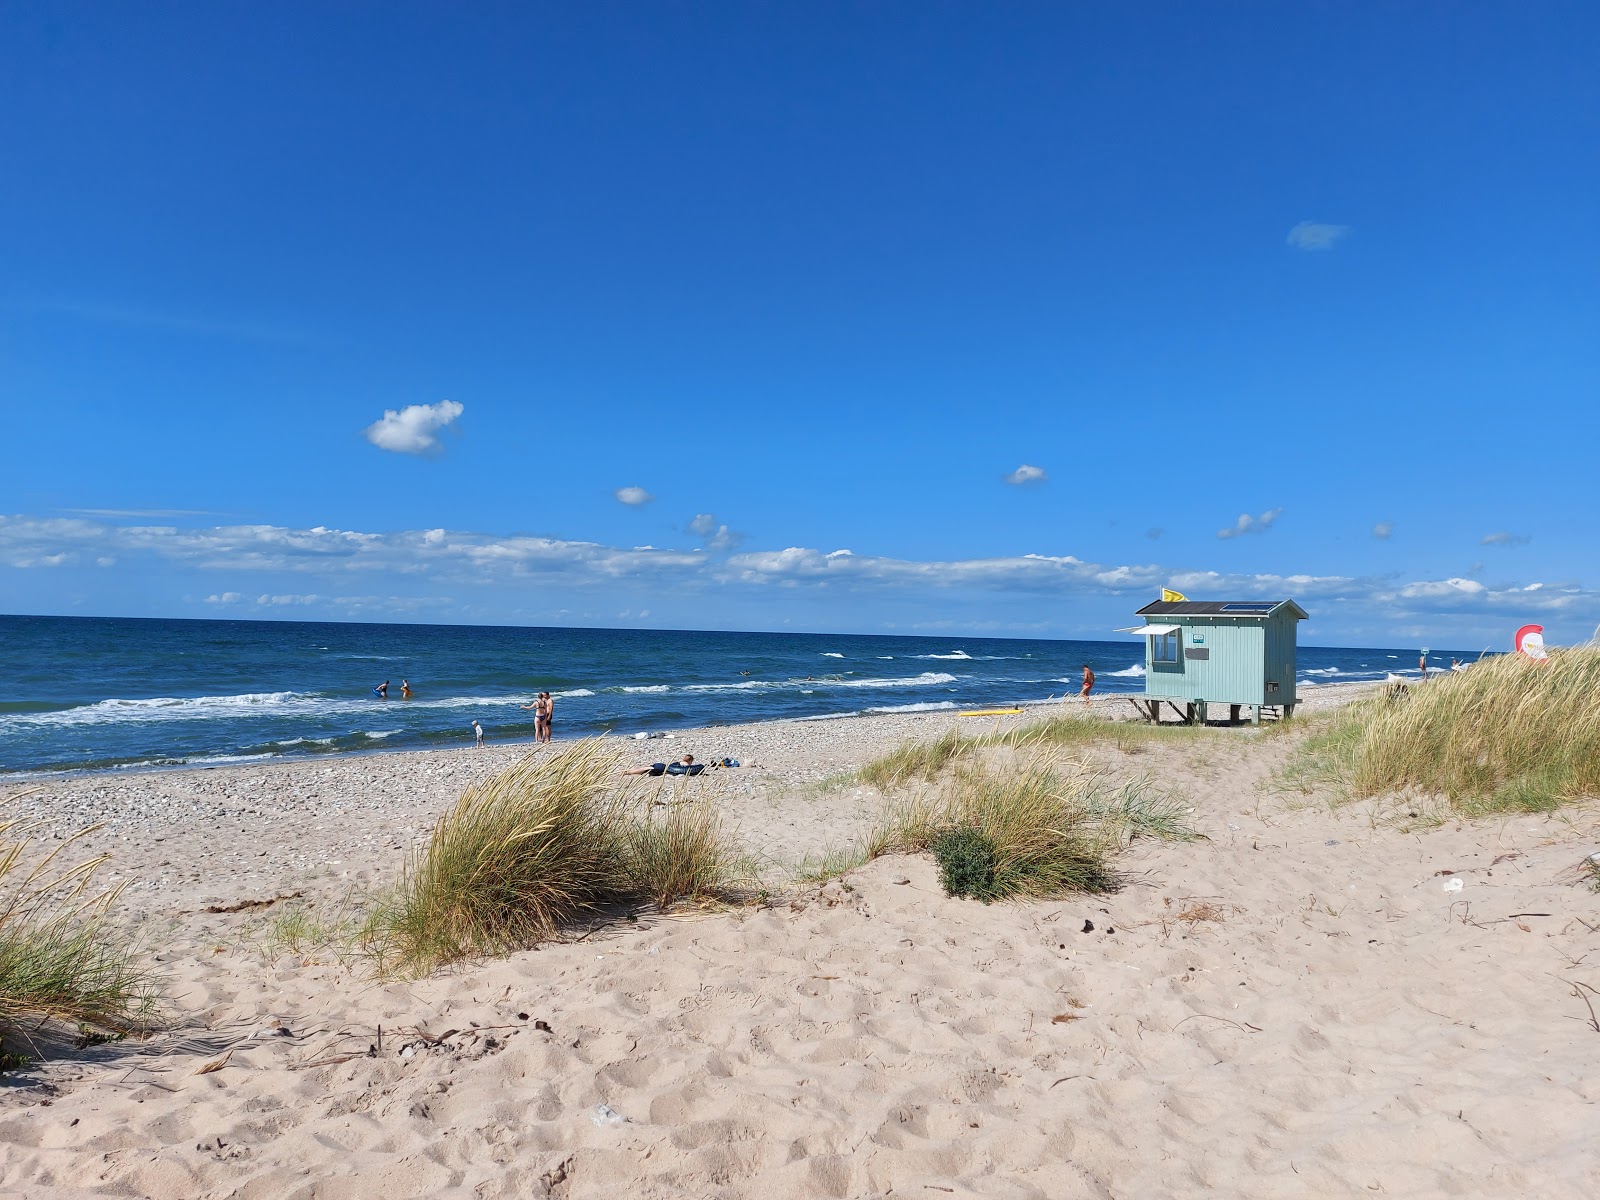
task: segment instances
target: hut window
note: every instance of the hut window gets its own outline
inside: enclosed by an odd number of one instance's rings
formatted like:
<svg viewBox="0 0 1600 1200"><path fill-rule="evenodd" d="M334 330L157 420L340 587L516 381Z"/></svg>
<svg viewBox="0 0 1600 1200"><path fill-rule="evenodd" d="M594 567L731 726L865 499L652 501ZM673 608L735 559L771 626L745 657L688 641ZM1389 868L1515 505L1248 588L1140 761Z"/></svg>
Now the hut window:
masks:
<svg viewBox="0 0 1600 1200"><path fill-rule="evenodd" d="M1181 633L1178 629L1167 633L1151 635L1151 661L1155 664L1175 664L1179 662Z"/></svg>

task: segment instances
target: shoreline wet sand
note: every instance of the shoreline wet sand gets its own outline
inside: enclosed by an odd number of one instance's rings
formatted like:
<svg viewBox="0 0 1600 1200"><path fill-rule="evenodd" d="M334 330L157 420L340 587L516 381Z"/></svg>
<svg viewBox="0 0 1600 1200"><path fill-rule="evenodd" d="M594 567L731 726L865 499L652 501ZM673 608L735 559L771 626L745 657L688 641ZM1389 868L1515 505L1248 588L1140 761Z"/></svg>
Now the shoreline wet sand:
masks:
<svg viewBox="0 0 1600 1200"><path fill-rule="evenodd" d="M927 858L889 856L823 885L794 878L800 860L858 837L881 801L851 773L906 739L1025 723L1082 707L1074 701L998 721L922 713L716 727L649 742L617 739L621 767L682 755L747 763L693 780L645 781L664 795L711 794L776 887L764 906L651 915L417 982L377 983L331 946L286 942L273 922L298 906L321 913L386 882L464 785L532 749L509 745L10 782L10 812L46 821L46 836L104 820L83 851L109 850L126 909L166 976L173 1028L150 1039L69 1051L0 1089L0 1191L36 1195L251 1196L807 1196L1439 1195L1580 1197L1600 1188L1592 1130L1600 1095L1583 1007L1555 972L1600 951L1600 902L1568 876L1600 834L1593 808L1411 829L1364 803L1341 807L1273 785L1293 739L1241 729L1101 754L1109 771L1146 777L1184 797L1201 842L1135 842L1122 857L1129 885L1111 895L989 906L944 897ZM1305 713L1366 689L1309 690ZM1101 715L1132 707L1108 696Z"/></svg>

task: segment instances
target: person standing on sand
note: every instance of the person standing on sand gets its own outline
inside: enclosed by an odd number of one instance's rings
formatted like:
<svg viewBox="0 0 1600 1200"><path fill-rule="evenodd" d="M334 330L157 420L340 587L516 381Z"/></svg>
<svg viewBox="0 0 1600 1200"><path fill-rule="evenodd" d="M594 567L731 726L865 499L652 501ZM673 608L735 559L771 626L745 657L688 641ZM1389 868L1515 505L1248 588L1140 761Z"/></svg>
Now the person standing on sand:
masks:
<svg viewBox="0 0 1600 1200"><path fill-rule="evenodd" d="M475 739L475 749L481 749L484 742L484 731L479 721L475 718L471 724Z"/></svg>
<svg viewBox="0 0 1600 1200"><path fill-rule="evenodd" d="M1090 696L1095 682L1096 676L1089 664L1082 664L1082 685L1080 694L1087 708L1090 704Z"/></svg>
<svg viewBox="0 0 1600 1200"><path fill-rule="evenodd" d="M536 703L536 740L547 745L551 740L551 729L553 721L553 698L549 692L541 692Z"/></svg>
<svg viewBox="0 0 1600 1200"><path fill-rule="evenodd" d="M1426 679L1428 672L1427 658L1428 650L1424 648L1419 659L1419 668L1422 678Z"/></svg>

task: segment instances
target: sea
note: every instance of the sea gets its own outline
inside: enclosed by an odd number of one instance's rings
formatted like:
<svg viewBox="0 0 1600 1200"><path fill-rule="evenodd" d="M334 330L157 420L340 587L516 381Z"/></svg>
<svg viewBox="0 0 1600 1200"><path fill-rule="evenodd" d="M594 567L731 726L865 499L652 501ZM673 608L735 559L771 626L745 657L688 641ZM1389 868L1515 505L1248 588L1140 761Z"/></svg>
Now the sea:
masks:
<svg viewBox="0 0 1600 1200"><path fill-rule="evenodd" d="M14 616L0 616L0 774L125 770L471 744L474 718L492 741L532 741L533 712L523 709L543 690L555 696L554 737L655 734L691 727L791 719L825 720L865 713L933 712L1042 703L1077 691L1084 662L1097 672L1096 695L1143 690L1143 641L1132 637L1103 641L865 635ZM1419 649L1302 647L1298 651L1299 688L1417 673ZM1476 652L1434 651L1429 666L1476 658ZM373 693L388 680L387 699Z"/></svg>

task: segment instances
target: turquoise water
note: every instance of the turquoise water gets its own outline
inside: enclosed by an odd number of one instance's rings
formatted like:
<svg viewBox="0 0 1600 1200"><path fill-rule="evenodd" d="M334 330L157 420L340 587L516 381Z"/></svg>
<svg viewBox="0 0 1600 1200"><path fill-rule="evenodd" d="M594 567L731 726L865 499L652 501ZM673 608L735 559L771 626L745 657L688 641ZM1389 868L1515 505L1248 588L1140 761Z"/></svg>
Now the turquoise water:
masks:
<svg viewBox="0 0 1600 1200"><path fill-rule="evenodd" d="M531 740L534 714L520 709L542 689L556 694L556 738L791 718L822 718L864 712L928 711L1034 702L1076 691L1082 662L1095 666L1100 693L1141 691L1143 646L1139 640L1085 641L400 625L37 617L0 617L0 772L166 765L470 743L472 719L481 721L490 740ZM1300 647L1301 684L1381 678L1390 670L1416 672L1418 651ZM389 699L375 698L371 688L388 679ZM400 699L401 678L410 680L415 697ZM1453 652L1434 652L1430 661L1446 667Z"/></svg>

